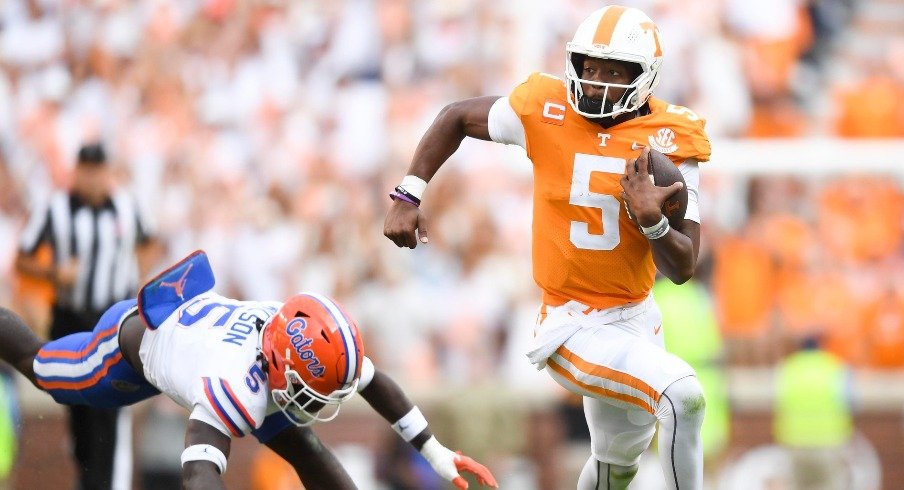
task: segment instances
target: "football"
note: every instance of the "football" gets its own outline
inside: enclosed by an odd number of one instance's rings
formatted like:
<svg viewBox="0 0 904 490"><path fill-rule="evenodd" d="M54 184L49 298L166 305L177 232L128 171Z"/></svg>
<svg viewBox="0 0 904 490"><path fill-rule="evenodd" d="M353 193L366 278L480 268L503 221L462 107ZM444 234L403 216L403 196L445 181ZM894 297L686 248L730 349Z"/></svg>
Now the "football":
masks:
<svg viewBox="0 0 904 490"><path fill-rule="evenodd" d="M662 208L663 213L669 221L670 226L679 230L681 229L688 204L688 192L683 176L677 166L665 155L655 150L650 149L649 158L649 166L648 170L654 179L654 184L661 187L666 187L676 182L683 182L685 186L665 201Z"/></svg>

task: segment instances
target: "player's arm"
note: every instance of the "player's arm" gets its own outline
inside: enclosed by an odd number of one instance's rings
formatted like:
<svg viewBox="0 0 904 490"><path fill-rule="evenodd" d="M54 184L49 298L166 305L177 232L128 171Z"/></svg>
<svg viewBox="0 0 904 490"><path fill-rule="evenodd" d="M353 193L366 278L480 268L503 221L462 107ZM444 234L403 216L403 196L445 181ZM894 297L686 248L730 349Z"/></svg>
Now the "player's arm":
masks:
<svg viewBox="0 0 904 490"><path fill-rule="evenodd" d="M325 446L309 427L298 427L292 426L282 431L266 443L268 447L292 465L302 482L306 488L326 488L338 490L355 489L355 484L329 448Z"/></svg>
<svg viewBox="0 0 904 490"><path fill-rule="evenodd" d="M214 427L200 420L190 419L187 428L185 440L185 449L182 454L182 487L187 490L196 489L226 489L220 475L226 471L226 462L230 451L231 439Z"/></svg>
<svg viewBox="0 0 904 490"><path fill-rule="evenodd" d="M26 252L20 251L17 256L15 262L16 271L25 276L48 281L55 285L63 287L67 287L71 285L75 282L78 272L79 264L77 259L70 259L67 263L60 265L56 265L52 263L45 263L35 255L30 255Z"/></svg>
<svg viewBox="0 0 904 490"><path fill-rule="evenodd" d="M51 264L42 263L36 256L27 254L21 251L17 255L15 261L15 268L18 273L28 277L54 282L56 278L56 268Z"/></svg>
<svg viewBox="0 0 904 490"><path fill-rule="evenodd" d="M700 224L693 221L685 219L680 230L672 229L664 238L657 240L650 240L654 261L658 270L676 284L681 284L688 281L694 274L699 250L700 234Z"/></svg>
<svg viewBox="0 0 904 490"><path fill-rule="evenodd" d="M384 222L384 234L399 247L414 248L417 244L416 231L420 236L421 241L426 243L427 239L425 220L418 207L421 194L426 185L450 156L456 151L466 136L490 141L489 120L490 109L500 96L484 96L455 102L442 109L419 143L403 184L411 194L405 198L394 200ZM406 186L406 181L412 183Z"/></svg>
<svg viewBox="0 0 904 490"><path fill-rule="evenodd" d="M497 488L497 482L489 470L485 467L467 456L452 451L441 444L432 433L425 418L420 411L410 400L398 384L387 375L375 369L369 359L365 357L362 375L359 384L359 393L392 427L401 437L417 449L425 458L439 475L452 482L459 488L468 488L468 483L458 472L472 472L481 484Z"/></svg>
<svg viewBox="0 0 904 490"><path fill-rule="evenodd" d="M443 163L455 152L465 137L470 137L489 141L490 137L488 121L491 107L500 96L483 96L454 102L443 108L422 138L416 149L408 174L417 176L428 182L438 170Z"/></svg>
<svg viewBox="0 0 904 490"><path fill-rule="evenodd" d="M651 246L654 262L658 270L676 284L681 284L689 280L694 275L699 248L700 232L699 224L685 218L680 229L671 228L662 236L656 232L663 223L662 205L671 195L680 190L683 184L675 183L668 187L658 187L652 183L648 170L649 149L645 148L636 162L629 162L622 180L623 196L641 229L653 230L650 234L645 233Z"/></svg>
<svg viewBox="0 0 904 490"><path fill-rule="evenodd" d="M55 282L57 270L53 263L45 264L38 259L37 252L41 245L49 243L51 239L52 215L49 202L39 205L32 214L26 227L21 233L18 253L15 260L15 268L18 273L28 277Z"/></svg>

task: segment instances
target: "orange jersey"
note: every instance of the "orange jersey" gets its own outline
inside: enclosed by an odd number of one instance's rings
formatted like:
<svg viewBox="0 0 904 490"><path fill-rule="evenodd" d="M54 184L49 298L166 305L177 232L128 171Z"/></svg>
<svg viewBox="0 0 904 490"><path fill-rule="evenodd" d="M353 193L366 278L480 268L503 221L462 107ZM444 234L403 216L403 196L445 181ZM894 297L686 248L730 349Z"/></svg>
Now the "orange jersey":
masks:
<svg viewBox="0 0 904 490"><path fill-rule="evenodd" d="M639 156L640 149L632 149L632 143L649 146L667 155L677 164L689 158L704 162L709 159L710 145L704 130L705 121L686 108L669 104L654 98L649 99L650 114L632 119L607 129L575 113L567 102L566 88L562 80L550 75L535 73L509 95L509 102L524 126L526 151L534 166L533 259L534 279L543 291L544 303L556 306L572 300L600 309L641 301L649 294L655 280L655 268L649 243L626 213L620 183L627 160Z"/></svg>

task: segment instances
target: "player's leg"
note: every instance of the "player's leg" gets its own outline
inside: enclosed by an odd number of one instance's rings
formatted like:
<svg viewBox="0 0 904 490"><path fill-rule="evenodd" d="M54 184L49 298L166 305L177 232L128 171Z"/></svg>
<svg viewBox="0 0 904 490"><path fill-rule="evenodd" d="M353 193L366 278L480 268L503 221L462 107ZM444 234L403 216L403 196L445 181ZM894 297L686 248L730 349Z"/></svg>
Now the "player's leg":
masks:
<svg viewBox="0 0 904 490"><path fill-rule="evenodd" d="M0 359L8 363L32 382L37 385L33 369L33 361L36 354L44 344L32 331L19 316L7 309L0 307Z"/></svg>
<svg viewBox="0 0 904 490"><path fill-rule="evenodd" d="M119 331L121 323L134 314L135 300L127 300L115 304L104 313L92 331L70 334L45 344L34 357L34 375L37 386L52 396L56 402L68 405L85 405L97 408L117 408L135 403L160 393L143 376L124 359L119 342Z"/></svg>
<svg viewBox="0 0 904 490"><path fill-rule="evenodd" d="M630 482L632 481L638 470L637 464L628 467L603 462L591 456L585 464L579 477L577 487L578 490L620 490L627 489Z"/></svg>
<svg viewBox="0 0 904 490"><path fill-rule="evenodd" d="M68 407L70 418L70 430L73 440L73 446L81 490L101 490L131 487L131 477L124 478L127 481L114 481L114 475L122 469L117 467L124 464L131 468L131 447L121 448L122 442L119 436L119 421L120 409L107 409L77 405Z"/></svg>
<svg viewBox="0 0 904 490"><path fill-rule="evenodd" d="M626 489L637 473L640 456L649 445L655 431L656 418L648 412L637 409L626 409L615 406L600 398L584 397L585 414L591 437L591 454L582 471L578 481L578 490L617 490Z"/></svg>
<svg viewBox="0 0 904 490"><path fill-rule="evenodd" d="M101 490L111 488L117 439L116 425L118 409L101 409L80 405L68 406L70 417L69 421L73 442L74 454L78 467L80 486L82 490Z"/></svg>
<svg viewBox="0 0 904 490"><path fill-rule="evenodd" d="M660 407L657 412L660 422L660 429L658 438L660 460L667 484L669 489L695 489L702 488L703 480L703 450L701 436L701 428L704 420L705 400L702 388L695 376L687 376L672 383L663 391L660 401Z"/></svg>
<svg viewBox="0 0 904 490"><path fill-rule="evenodd" d="M6 484L16 458L18 429L18 409L15 391L16 387L12 372L7 370L6 366L0 366L0 490L9 488Z"/></svg>
<svg viewBox="0 0 904 490"><path fill-rule="evenodd" d="M628 421L643 426L647 421L666 420L671 433L665 441L670 453L674 448L674 455L669 455L669 469L672 488L695 490L701 488L702 458L697 455L699 433L703 407L702 394L691 367L685 362L662 349L657 327L661 324L661 315L652 300L630 310L618 310L576 317L584 325L547 359L547 368L557 381L571 391L623 410ZM642 447L636 439L622 436L634 432L630 427L619 429L621 422L616 413L600 411L600 418L614 425L614 430L604 423L592 430L604 443L594 443L595 458L602 462L628 467L638 462L630 459L615 460L615 456L639 456L649 443L649 438L642 439ZM585 469L589 476L603 468L592 469L589 464ZM592 414L588 413L588 420L593 420ZM687 381L675 382L690 377ZM669 392L664 391L673 384Z"/></svg>

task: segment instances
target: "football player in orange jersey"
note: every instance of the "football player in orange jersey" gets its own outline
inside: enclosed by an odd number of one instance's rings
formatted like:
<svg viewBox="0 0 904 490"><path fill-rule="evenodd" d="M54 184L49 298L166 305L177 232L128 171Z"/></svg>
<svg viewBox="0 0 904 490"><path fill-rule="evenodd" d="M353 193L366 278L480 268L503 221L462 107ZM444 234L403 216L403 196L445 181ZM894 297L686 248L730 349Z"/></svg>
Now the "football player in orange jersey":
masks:
<svg viewBox="0 0 904 490"><path fill-rule="evenodd" d="M529 360L569 390L582 395L591 436L591 454L579 478L578 489L626 488L637 471L639 458L652 439L658 421L660 459L669 488L702 489L702 450L699 434L705 407L704 395L691 366L663 349L662 318L650 292L657 270L678 284L687 281L694 273L699 246L698 162L709 160L710 146L704 131L704 121L691 110L652 97L662 62L662 43L654 22L638 9L609 6L594 12L581 23L572 41L566 44L565 80L546 74L533 74L506 97L479 97L452 103L442 110L416 149L409 171L391 196L395 200L385 220L384 234L398 246L412 248L428 241L425 218L418 207L428 182L466 136L524 147L534 167L533 275L544 294ZM683 186L656 187L647 177L648 146L667 155L682 171L687 187L689 205L682 224L672 229L660 210L665 200Z"/></svg>

